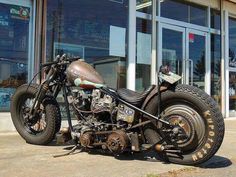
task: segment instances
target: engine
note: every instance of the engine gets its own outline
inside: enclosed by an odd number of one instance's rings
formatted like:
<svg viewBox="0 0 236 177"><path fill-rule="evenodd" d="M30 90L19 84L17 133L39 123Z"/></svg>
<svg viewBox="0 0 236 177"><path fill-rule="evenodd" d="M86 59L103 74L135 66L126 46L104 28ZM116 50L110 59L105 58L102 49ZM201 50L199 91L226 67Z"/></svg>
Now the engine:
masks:
<svg viewBox="0 0 236 177"><path fill-rule="evenodd" d="M119 104L118 107L117 116L117 120L119 121L123 121L129 123L127 124L132 124L134 120L134 117L135 111L127 106L123 104Z"/></svg>
<svg viewBox="0 0 236 177"><path fill-rule="evenodd" d="M96 111L109 111L109 112L113 110L115 106L115 102L113 100L111 96L104 94L102 95L101 91L97 89L95 89L94 91L93 89L92 95L91 110Z"/></svg>
<svg viewBox="0 0 236 177"><path fill-rule="evenodd" d="M110 95L104 94L98 89L94 89L91 93L87 93L83 92L84 93L78 93L79 91L74 89L73 94L73 106L78 112L91 113L95 114L102 113L104 117L104 113L106 112L110 114L110 118L107 119L112 119L111 122L125 122L128 124L132 124L134 120L135 112L134 110L123 104L117 104L116 102Z"/></svg>
<svg viewBox="0 0 236 177"><path fill-rule="evenodd" d="M124 131L120 130L115 130L117 131L105 132L87 132L83 133L80 137L80 142L82 146L87 148L91 148L94 146L100 146L105 150L107 149L112 152L118 154L123 152L128 146L130 142L129 137ZM104 141L97 141L95 137L97 136L101 137L99 139L103 138Z"/></svg>
<svg viewBox="0 0 236 177"><path fill-rule="evenodd" d="M100 146L104 149L107 149L114 153L122 153L129 144L130 138L124 130L133 124L135 111L127 106L123 104L119 104L110 96L101 92L99 89L95 89L91 92L79 91L73 91L73 99L71 103L76 111L78 116L78 124L74 128L77 133L76 135L78 138L82 146L87 148L91 148L95 146Z"/></svg>

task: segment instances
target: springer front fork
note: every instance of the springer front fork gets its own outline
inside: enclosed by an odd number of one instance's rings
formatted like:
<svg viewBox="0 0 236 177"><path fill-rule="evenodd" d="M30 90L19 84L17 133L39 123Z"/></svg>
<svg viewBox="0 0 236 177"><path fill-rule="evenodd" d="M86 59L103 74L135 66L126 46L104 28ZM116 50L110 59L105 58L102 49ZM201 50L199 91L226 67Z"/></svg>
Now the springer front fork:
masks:
<svg viewBox="0 0 236 177"><path fill-rule="evenodd" d="M45 97L46 94L49 89L49 83L50 82L46 81L44 82L40 85L40 86L38 91L34 100L33 105L30 110L31 119L33 116L34 118L34 116L39 108L40 106L40 105Z"/></svg>
<svg viewBox="0 0 236 177"><path fill-rule="evenodd" d="M30 113L32 116L33 117L39 108L40 105L45 97L47 92L48 92L49 88L49 81L47 80L41 84L34 100L33 105L31 108ZM68 124L71 132L73 132L73 127L72 125L70 112L69 107L69 103L67 97L67 89L65 82L62 87L64 100L65 101L67 117L68 117ZM53 94L54 98L56 98L58 94L60 89L61 89L61 86L57 85L54 90Z"/></svg>

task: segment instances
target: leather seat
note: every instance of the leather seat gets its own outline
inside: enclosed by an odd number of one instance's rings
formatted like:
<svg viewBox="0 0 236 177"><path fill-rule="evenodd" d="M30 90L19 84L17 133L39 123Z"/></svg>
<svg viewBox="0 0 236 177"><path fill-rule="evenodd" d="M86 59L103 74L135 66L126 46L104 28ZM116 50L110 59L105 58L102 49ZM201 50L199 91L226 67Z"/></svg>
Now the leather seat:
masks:
<svg viewBox="0 0 236 177"><path fill-rule="evenodd" d="M117 91L118 94L120 98L121 98L127 102L138 107L140 107L142 103L149 93L154 89L155 85L151 85L151 86L146 89L146 90L141 93L133 91L128 89L122 88Z"/></svg>

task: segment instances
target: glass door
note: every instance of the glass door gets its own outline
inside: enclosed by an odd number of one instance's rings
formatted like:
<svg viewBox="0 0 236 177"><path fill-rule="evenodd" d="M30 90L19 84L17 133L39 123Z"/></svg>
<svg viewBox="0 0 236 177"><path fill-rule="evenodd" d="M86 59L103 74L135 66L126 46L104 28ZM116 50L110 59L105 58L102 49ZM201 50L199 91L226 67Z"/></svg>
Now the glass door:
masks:
<svg viewBox="0 0 236 177"><path fill-rule="evenodd" d="M206 57L207 59L207 33L195 30L190 29L186 29L186 71L185 76L186 84L192 85L200 88L208 93L210 92L209 86L205 83L210 83L206 73L210 73L206 71L210 71L209 66L211 64L207 63Z"/></svg>
<svg viewBox="0 0 236 177"><path fill-rule="evenodd" d="M11 96L14 92L15 88L27 82L28 80L32 64L29 63L33 62L29 60L32 49L32 44L30 43L32 34L32 9L31 0L18 1L8 0L0 0L0 111L9 111L10 99Z"/></svg>
<svg viewBox="0 0 236 177"><path fill-rule="evenodd" d="M229 98L229 117L235 117L236 115L236 72L232 71L230 71L229 74L229 92L228 90Z"/></svg>
<svg viewBox="0 0 236 177"><path fill-rule="evenodd" d="M185 58L185 49L185 28L164 24L161 24L161 44L160 42L159 46L161 49L161 54L162 65L167 65L170 67L171 71L183 77L182 82L183 83L184 83L185 64L184 60Z"/></svg>
<svg viewBox="0 0 236 177"><path fill-rule="evenodd" d="M228 42L229 48L227 64L226 69L227 67L228 73L228 77L226 81L227 82L227 87L226 87L228 91L227 96L227 103L226 103L228 108L227 111L227 117L235 117L236 115L236 34L236 18L229 17L229 22L228 36L229 40Z"/></svg>
<svg viewBox="0 0 236 177"><path fill-rule="evenodd" d="M204 90L210 95L210 84L205 84L210 82L210 59L206 60L206 58L209 58L207 50L209 46L208 45L207 40L208 34L204 32L176 26L172 25L164 24L160 24L161 32L161 39L159 45L161 52L160 58L162 65L166 65L170 66L171 71L183 77L181 83L195 86L200 88Z"/></svg>

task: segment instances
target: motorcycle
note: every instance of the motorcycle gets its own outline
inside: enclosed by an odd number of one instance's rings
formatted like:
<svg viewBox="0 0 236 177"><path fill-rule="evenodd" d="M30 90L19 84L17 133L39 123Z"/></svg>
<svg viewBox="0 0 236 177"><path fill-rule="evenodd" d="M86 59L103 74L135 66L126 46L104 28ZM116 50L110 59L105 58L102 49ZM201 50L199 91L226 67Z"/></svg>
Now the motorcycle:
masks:
<svg viewBox="0 0 236 177"><path fill-rule="evenodd" d="M18 87L12 98L10 108L12 120L17 131L28 143L39 145L45 145L51 142L55 138L56 134L67 133L75 144L75 148L90 149L100 149L118 155L125 152L140 152L148 150L155 151L161 159L174 163L189 165L196 165L204 162L210 159L218 150L223 140L224 134L224 120L216 102L207 94L202 90L196 87L188 85L178 84L181 77L169 71L169 67L163 66L159 69L158 80L158 85L152 85L141 93L123 88L116 90L105 85L104 80L93 67L84 61L78 58L69 58L65 55L57 56L54 61L42 65L41 67L45 74L46 78L41 84L34 84L30 83ZM56 99L61 90L63 93L69 128L59 131L61 126L61 115L59 105ZM71 116L69 107L73 107L78 124L72 125Z"/></svg>

